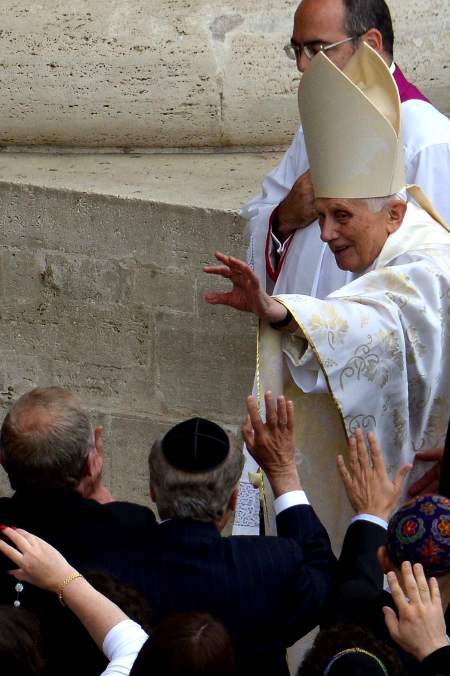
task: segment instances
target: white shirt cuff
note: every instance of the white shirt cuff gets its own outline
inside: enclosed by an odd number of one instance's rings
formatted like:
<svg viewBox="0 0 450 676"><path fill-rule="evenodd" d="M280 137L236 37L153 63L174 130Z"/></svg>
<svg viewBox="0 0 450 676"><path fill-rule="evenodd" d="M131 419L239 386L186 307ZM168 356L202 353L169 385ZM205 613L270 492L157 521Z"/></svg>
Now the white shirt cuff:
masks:
<svg viewBox="0 0 450 676"><path fill-rule="evenodd" d="M388 522L383 519L374 515L368 514L363 514L356 515L352 518L351 523L361 520L368 521L375 524L380 526L387 530L388 526Z"/></svg>
<svg viewBox="0 0 450 676"><path fill-rule="evenodd" d="M295 491L291 491L284 494L275 499L273 504L275 513L277 516L283 511L293 506L302 505L308 505L310 504L307 497L305 492L302 490L297 490Z"/></svg>

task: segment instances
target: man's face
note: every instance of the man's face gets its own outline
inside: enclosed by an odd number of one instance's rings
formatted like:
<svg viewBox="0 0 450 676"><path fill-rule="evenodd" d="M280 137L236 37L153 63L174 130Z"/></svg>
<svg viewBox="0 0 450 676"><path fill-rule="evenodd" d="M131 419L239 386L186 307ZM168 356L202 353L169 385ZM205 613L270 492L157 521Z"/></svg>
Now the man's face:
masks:
<svg viewBox="0 0 450 676"><path fill-rule="evenodd" d="M373 263L380 253L389 234L400 226L391 221L388 205L378 213L370 212L366 201L359 199L346 199L329 198L325 199L317 199L315 203L319 216L319 222L321 230L321 239L328 244L335 257L339 269L355 272L362 272Z"/></svg>
<svg viewBox="0 0 450 676"><path fill-rule="evenodd" d="M302 48L306 45L314 52L318 51L320 45L325 47L348 37L344 28L344 8L342 0L303 0L297 10L294 19L294 28L292 38L292 43ZM355 51L355 45L351 42L347 42L327 51L326 54L337 67L343 69ZM310 61L302 50L297 61L297 67L302 73L309 67Z"/></svg>

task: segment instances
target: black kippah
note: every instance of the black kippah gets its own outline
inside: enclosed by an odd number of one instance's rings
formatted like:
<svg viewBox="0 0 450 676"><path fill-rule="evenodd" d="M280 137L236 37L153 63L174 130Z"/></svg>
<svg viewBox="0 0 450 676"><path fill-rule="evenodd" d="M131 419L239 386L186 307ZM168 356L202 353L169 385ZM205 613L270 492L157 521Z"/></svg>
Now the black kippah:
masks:
<svg viewBox="0 0 450 676"><path fill-rule="evenodd" d="M163 438L161 444L163 454L170 465L183 471L194 473L199 473L212 470L219 466L226 458L229 452L230 446L228 436L221 427L210 421L200 418L193 418L175 425Z"/></svg>

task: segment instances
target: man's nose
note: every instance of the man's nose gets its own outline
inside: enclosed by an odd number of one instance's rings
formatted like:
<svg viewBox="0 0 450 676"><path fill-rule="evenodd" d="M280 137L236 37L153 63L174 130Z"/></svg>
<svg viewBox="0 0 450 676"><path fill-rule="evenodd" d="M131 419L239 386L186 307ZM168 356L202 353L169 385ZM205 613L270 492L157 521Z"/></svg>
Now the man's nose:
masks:
<svg viewBox="0 0 450 676"><path fill-rule="evenodd" d="M308 67L310 63L310 59L306 56L304 50L302 49L298 54L297 56L296 63L298 71L303 74Z"/></svg>
<svg viewBox="0 0 450 676"><path fill-rule="evenodd" d="M333 219L329 218L325 218L320 222L321 236L321 240L324 242L329 242L337 238L339 234L335 226Z"/></svg>

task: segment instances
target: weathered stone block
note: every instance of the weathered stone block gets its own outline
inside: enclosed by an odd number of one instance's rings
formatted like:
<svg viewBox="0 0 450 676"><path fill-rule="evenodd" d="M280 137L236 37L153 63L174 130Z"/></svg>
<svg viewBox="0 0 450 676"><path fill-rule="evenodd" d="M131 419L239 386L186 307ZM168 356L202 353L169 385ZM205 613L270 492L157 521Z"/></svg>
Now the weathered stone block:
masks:
<svg viewBox="0 0 450 676"><path fill-rule="evenodd" d="M142 310L110 307L105 309L88 305L75 305L61 304L56 300L44 305L24 304L20 306L1 305L0 310L0 323L2 330L4 343L23 355L43 354L48 357L83 363L87 366L91 363L118 368L132 366L143 366L148 364L149 354L149 318L147 313Z"/></svg>
<svg viewBox="0 0 450 676"><path fill-rule="evenodd" d="M182 412L189 410L205 417L218 415L234 421L242 416L245 404L245 398L251 391L254 376L255 354L254 337L250 331L239 331L240 325L227 319L219 322L202 322L193 326L174 316L161 314L157 317L156 360L159 367L159 387L169 408Z"/></svg>
<svg viewBox="0 0 450 676"><path fill-rule="evenodd" d="M187 313L194 313L194 300L195 290L193 276L186 271L182 272L171 268L162 269L154 265L147 265L136 268L132 296L132 301L148 307L164 307L171 311L181 311Z"/></svg>
<svg viewBox="0 0 450 676"><path fill-rule="evenodd" d="M142 418L135 416L111 416L110 438L107 439L108 448L112 459L111 465L112 477L111 489L114 496L118 499L124 499L150 506L148 456L152 443L163 434L170 427L170 423L157 420L150 417Z"/></svg>
<svg viewBox="0 0 450 676"><path fill-rule="evenodd" d="M33 254L16 250L7 250L2 248L0 252L0 298L5 302L14 302L19 303L32 301L39 302L45 299L45 292L41 283L41 277L44 261L42 254Z"/></svg>
<svg viewBox="0 0 450 676"><path fill-rule="evenodd" d="M71 301L103 303L126 303L130 301L132 281L132 272L129 264L118 261L110 261L101 260L91 257L77 257L66 255L46 254L41 277L44 286Z"/></svg>

